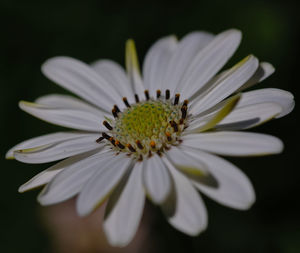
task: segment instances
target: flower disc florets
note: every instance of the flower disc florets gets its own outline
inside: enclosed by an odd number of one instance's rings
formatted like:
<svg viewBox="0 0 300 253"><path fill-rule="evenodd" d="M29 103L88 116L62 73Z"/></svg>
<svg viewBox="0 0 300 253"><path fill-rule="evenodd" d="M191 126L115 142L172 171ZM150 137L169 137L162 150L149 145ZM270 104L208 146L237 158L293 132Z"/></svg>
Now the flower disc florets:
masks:
<svg viewBox="0 0 300 253"><path fill-rule="evenodd" d="M126 152L139 160L143 160L146 157L151 157L153 151L160 155L172 145L178 144L180 135L185 128L187 124L186 120L187 116L187 103L186 99L183 103L179 103L179 94L176 94L172 102L169 96L169 90L166 91L166 96L162 97L160 92L158 89L156 99L150 98L147 89L145 92L146 100L140 102L136 95L136 103L131 105L128 102L126 98L122 98L127 107L122 113L116 105L112 110L115 120L108 120L103 122L110 132L101 134L103 135L96 141L100 141L104 139L108 140L113 149L119 152Z"/></svg>

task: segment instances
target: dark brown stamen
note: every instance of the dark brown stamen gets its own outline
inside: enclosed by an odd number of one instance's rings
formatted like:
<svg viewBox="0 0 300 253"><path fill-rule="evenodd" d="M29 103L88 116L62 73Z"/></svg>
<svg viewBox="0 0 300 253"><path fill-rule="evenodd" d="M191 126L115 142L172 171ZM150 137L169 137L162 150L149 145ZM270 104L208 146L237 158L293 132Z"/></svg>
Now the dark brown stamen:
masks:
<svg viewBox="0 0 300 253"><path fill-rule="evenodd" d="M120 143L119 142L118 146L120 149L124 149L126 147Z"/></svg>
<svg viewBox="0 0 300 253"><path fill-rule="evenodd" d="M147 100L151 99L150 98L149 95L149 91L147 90L144 91L146 99Z"/></svg>
<svg viewBox="0 0 300 253"><path fill-rule="evenodd" d="M180 94L176 94L175 96L174 105L177 105L179 101Z"/></svg>
<svg viewBox="0 0 300 253"><path fill-rule="evenodd" d="M168 99L170 98L170 90L168 88L165 92L165 98Z"/></svg>
<svg viewBox="0 0 300 253"><path fill-rule="evenodd" d="M113 137L110 137L109 140L114 146L116 146L115 141Z"/></svg>
<svg viewBox="0 0 300 253"><path fill-rule="evenodd" d="M118 114L120 111L120 110L117 105L114 105L114 108Z"/></svg>
<svg viewBox="0 0 300 253"><path fill-rule="evenodd" d="M162 154L160 150L158 150L157 153L161 158Z"/></svg>
<svg viewBox="0 0 300 253"><path fill-rule="evenodd" d="M136 152L136 151L132 146L131 144L128 144L126 145L128 149L132 152Z"/></svg>
<svg viewBox="0 0 300 253"><path fill-rule="evenodd" d="M152 153L153 152L149 151L148 156L149 158L152 157Z"/></svg>
<svg viewBox="0 0 300 253"><path fill-rule="evenodd" d="M95 141L98 143L99 143L105 138L102 136L100 137Z"/></svg>
<svg viewBox="0 0 300 253"><path fill-rule="evenodd" d="M144 148L140 141L138 139L136 142L138 148L142 150Z"/></svg>
<svg viewBox="0 0 300 253"><path fill-rule="evenodd" d="M170 132L166 132L165 135L166 133L167 139L170 143L172 140L172 138Z"/></svg>
<svg viewBox="0 0 300 253"><path fill-rule="evenodd" d="M123 101L128 108L131 107L129 103L128 102L127 98L125 97L123 97Z"/></svg>
<svg viewBox="0 0 300 253"><path fill-rule="evenodd" d="M158 99L161 95L161 90L157 90L156 92L157 98Z"/></svg>
<svg viewBox="0 0 300 253"><path fill-rule="evenodd" d="M178 126L176 122L174 121L170 121L170 123L174 130L174 132L178 132Z"/></svg>
<svg viewBox="0 0 300 253"><path fill-rule="evenodd" d="M187 114L187 107L188 106L184 105L181 107L181 111L182 115L181 118L184 119L186 118Z"/></svg>
<svg viewBox="0 0 300 253"><path fill-rule="evenodd" d="M109 134L103 133L102 132L102 137L108 140L112 137L108 135Z"/></svg>
<svg viewBox="0 0 300 253"><path fill-rule="evenodd" d="M135 99L136 103L139 103L139 98L137 94L135 94Z"/></svg>
<svg viewBox="0 0 300 253"><path fill-rule="evenodd" d="M125 147L125 146L121 144L117 139L115 142L115 146L116 144L120 149L124 149Z"/></svg>
<svg viewBox="0 0 300 253"><path fill-rule="evenodd" d="M143 157L144 156L140 155L138 161L143 161Z"/></svg>
<svg viewBox="0 0 300 253"><path fill-rule="evenodd" d="M115 108L113 108L112 111L113 116L116 118L118 117L118 116L117 112Z"/></svg>
<svg viewBox="0 0 300 253"><path fill-rule="evenodd" d="M184 100L183 106L187 106L188 104L188 100Z"/></svg>
<svg viewBox="0 0 300 253"><path fill-rule="evenodd" d="M109 130L112 130L113 129L111 125L106 121L103 121L103 125Z"/></svg>
<svg viewBox="0 0 300 253"><path fill-rule="evenodd" d="M183 124L184 123L184 119L182 117L179 122L179 124Z"/></svg>

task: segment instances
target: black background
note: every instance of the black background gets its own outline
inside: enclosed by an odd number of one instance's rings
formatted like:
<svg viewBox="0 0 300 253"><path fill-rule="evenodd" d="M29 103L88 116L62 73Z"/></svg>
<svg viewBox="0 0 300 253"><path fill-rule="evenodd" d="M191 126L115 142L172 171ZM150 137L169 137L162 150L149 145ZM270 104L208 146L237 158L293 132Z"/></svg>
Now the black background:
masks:
<svg viewBox="0 0 300 253"><path fill-rule="evenodd" d="M30 165L4 160L5 151L22 140L61 129L35 119L18 109L18 101L22 99L31 101L39 96L49 93L67 93L46 79L40 72L40 65L48 58L59 55L67 55L88 62L101 58L109 58L124 65L124 42L129 38L135 39L141 61L149 47L156 39L169 34L175 34L180 38L187 33L194 30L204 30L216 33L234 27L243 31L242 43L230 64L253 52L260 60L272 62L277 72L258 86L279 88L291 91L296 96L299 84L299 48L300 44L299 5L297 1L263 1L259 0L245 1L231 0L166 2L154 1L49 1L0 0L0 36L1 134L1 223L0 248L1 252L49 252L50 246L49 236L40 224L39 207L35 200L37 191L20 195L17 191L17 187L48 165ZM158 209L152 208L157 216L153 229L158 241L158 252L270 252L300 253L300 209L298 205L300 189L299 178L298 145L297 104L295 109L290 115L254 129L254 131L272 134L281 138L285 144L285 150L281 155L265 157L230 159L246 173L253 183L257 194L257 201L250 211L242 212L223 207L206 198L205 199L209 213L209 226L206 232L195 238L187 237L169 226Z"/></svg>

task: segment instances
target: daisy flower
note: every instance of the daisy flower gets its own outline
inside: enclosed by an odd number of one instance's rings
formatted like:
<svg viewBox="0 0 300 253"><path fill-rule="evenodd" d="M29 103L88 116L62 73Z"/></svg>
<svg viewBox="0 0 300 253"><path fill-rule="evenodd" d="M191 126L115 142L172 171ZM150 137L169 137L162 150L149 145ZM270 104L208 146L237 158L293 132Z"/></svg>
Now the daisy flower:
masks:
<svg viewBox="0 0 300 253"><path fill-rule="evenodd" d="M236 50L241 40L241 32L232 28L217 35L204 32L192 32L178 41L173 35L158 40L146 54L141 75L134 43L131 39L126 42L126 71L115 62L108 60L100 60L88 65L70 57L57 57L47 60L42 67L42 71L49 79L75 94L80 98L64 95L53 94L40 97L34 103L22 101L18 104L21 109L34 116L50 123L74 129L74 131L51 133L22 142L8 151L6 158L14 158L22 162L36 164L61 161L40 173L19 188L21 192L45 185L38 197L39 204L46 205L62 202L77 195L76 207L79 216L86 216L102 203L107 202L103 223L105 233L110 244L116 246L126 246L135 234L142 215L146 196L156 205L160 206L168 221L173 227L188 235L196 236L207 227L207 211L198 190L222 205L241 210L248 209L255 201L254 190L247 176L234 165L218 156L254 156L280 153L284 146L278 138L268 135L244 131L272 119L281 117L291 112L295 104L292 93L278 89L270 88L242 92L246 89L260 82L273 73L274 69L271 64L259 61L255 56L249 55L231 68L220 72L222 68Z"/></svg>

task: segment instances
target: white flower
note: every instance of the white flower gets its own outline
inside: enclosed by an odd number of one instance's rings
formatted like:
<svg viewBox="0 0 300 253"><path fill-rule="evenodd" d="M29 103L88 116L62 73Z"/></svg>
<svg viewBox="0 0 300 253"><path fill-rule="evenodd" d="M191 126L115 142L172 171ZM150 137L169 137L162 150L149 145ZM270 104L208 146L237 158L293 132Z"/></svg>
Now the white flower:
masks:
<svg viewBox="0 0 300 253"><path fill-rule="evenodd" d="M100 60L89 65L68 57L56 57L49 60L42 66L43 73L51 80L77 95L87 102L71 96L51 94L37 99L35 103L21 101L19 105L21 109L45 121L62 126L76 129L76 131L54 133L34 138L20 143L7 152L7 158L13 158L26 163L44 163L65 159L40 173L19 188L20 193L46 184L37 200L43 205L58 203L77 195L77 211L80 216L88 215L96 207L108 199L104 221L104 230L110 243L116 246L123 246L128 244L136 232L143 210L146 194L154 204L160 205L169 223L177 229L189 235L196 236L207 227L207 213L203 202L197 190L225 206L238 209L247 209L255 202L255 193L249 180L236 166L216 155L229 156L249 156L281 153L283 146L282 142L275 137L267 135L242 131L287 114L293 109L294 101L291 93L277 89L262 89L240 93L239 92L260 82L274 72L274 68L268 63L260 63L255 56L250 55L228 70L218 73L237 48L241 39L241 32L231 29L215 36L205 32L193 32L178 41L172 36L162 38L153 45L147 54L143 66L143 79L140 73L134 43L131 39L126 44L126 72L116 63L109 60Z"/></svg>

